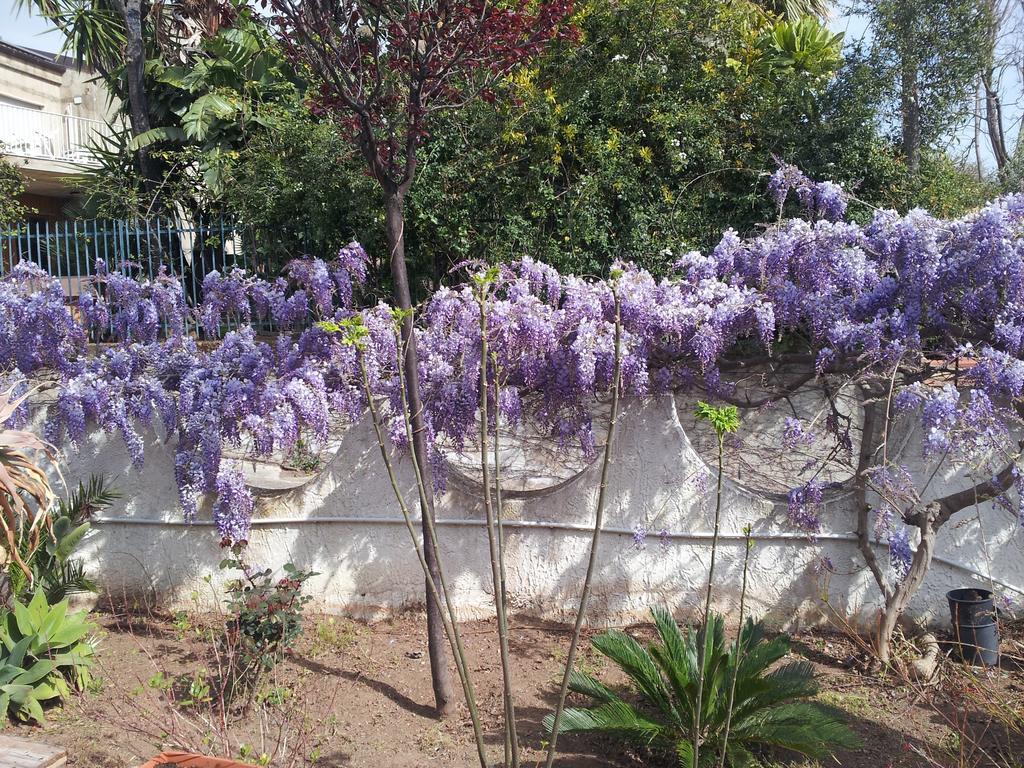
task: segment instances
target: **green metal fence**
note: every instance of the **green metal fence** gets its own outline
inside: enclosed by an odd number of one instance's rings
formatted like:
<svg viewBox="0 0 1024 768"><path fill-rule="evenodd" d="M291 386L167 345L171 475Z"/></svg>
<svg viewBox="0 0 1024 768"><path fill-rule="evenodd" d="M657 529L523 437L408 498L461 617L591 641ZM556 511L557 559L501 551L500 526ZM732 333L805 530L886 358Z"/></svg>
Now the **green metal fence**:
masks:
<svg viewBox="0 0 1024 768"><path fill-rule="evenodd" d="M135 220L72 220L59 222L31 221L0 230L0 276L20 260L32 261L60 280L68 297L75 297L80 293L84 280L95 273L97 261L102 259L110 270L120 270L137 277L154 277L163 267L167 274L181 278L188 301L194 305L201 300L201 284L205 275L214 270L222 271L237 266L265 274L277 269L289 254L280 253L270 238L227 217L189 220L166 218Z"/></svg>

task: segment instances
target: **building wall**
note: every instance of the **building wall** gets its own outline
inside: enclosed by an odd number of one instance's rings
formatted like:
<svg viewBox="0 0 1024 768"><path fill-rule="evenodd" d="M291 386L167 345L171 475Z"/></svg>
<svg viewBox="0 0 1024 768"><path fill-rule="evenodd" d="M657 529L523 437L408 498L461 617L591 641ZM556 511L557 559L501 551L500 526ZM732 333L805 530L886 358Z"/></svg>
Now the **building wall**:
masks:
<svg viewBox="0 0 1024 768"><path fill-rule="evenodd" d="M97 79L94 72L83 72L55 63L40 61L0 45L0 102L83 118L104 120L112 114L106 89ZM79 104L73 103L77 97L81 100Z"/></svg>
<svg viewBox="0 0 1024 768"><path fill-rule="evenodd" d="M63 211L74 197L66 179L80 172L87 138L100 124L83 121L100 121L105 124L114 116L117 106L109 101L106 89L93 72L77 70L63 56L58 62L47 55L37 55L0 42L0 144L7 144L8 159L23 177L26 189L21 201L37 212L29 217L34 220L58 221L66 218Z"/></svg>
<svg viewBox="0 0 1024 768"><path fill-rule="evenodd" d="M691 405L664 396L628 403L616 440L605 523L589 619L594 624L619 624L643 619L652 605L667 605L685 612L698 608L706 582L713 526L714 482L705 482L711 467L689 435L686 416ZM318 572L312 583L313 609L375 618L423 603L423 579L368 424L355 424L342 435L335 455L315 478L297 489L264 493L259 500L248 553L256 565L277 568L290 561ZM192 525L181 519L173 473L173 446L154 434L148 439L145 466L133 470L119 439L95 432L80 453L72 454L65 475L72 483L96 471L113 478L126 497L101 518L84 546L89 570L112 597L136 596L170 608L213 607L225 575L217 569L222 556L207 511ZM841 615L865 626L874 622L879 596L856 551L850 495L839 491L827 501L822 532L813 539L794 531L786 518L785 502L731 480L726 483L715 595L716 607L727 612L736 610L743 569L743 526L751 525L756 543L751 556L748 603L752 612L786 628ZM512 610L546 619L567 621L575 609L586 564L600 468L595 462L562 479L538 466L537 477L557 477L542 484L527 484L506 493L508 593ZM915 616L946 621L945 591L961 586L993 584L1014 599L1024 595L1024 557L1017 519L1000 509L985 505L964 513L941 533L936 563L910 610ZM461 619L490 614L491 580L478 484L455 470L437 505L442 551ZM915 428L908 425L898 441L912 470L923 473ZM400 460L401 481L411 508L415 509L415 487L408 461ZM957 486L958 477L938 475L929 489L936 496ZM638 543L637 528L649 531ZM748 419L743 429L757 431Z"/></svg>
<svg viewBox="0 0 1024 768"><path fill-rule="evenodd" d="M61 113L64 105L62 93L63 68L30 62L24 57L0 48L0 96L16 106L23 106L53 112Z"/></svg>

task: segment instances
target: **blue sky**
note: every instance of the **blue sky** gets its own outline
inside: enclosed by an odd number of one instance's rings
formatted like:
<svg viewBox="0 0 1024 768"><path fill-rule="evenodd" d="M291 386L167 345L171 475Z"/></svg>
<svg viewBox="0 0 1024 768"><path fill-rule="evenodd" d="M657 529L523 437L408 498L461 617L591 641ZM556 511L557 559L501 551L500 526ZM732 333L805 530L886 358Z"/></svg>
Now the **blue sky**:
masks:
<svg viewBox="0 0 1024 768"><path fill-rule="evenodd" d="M0 19L4 19L0 26L0 39L15 44L55 52L60 48L62 41L62 36L46 22L38 17L30 15L26 8L18 8L19 4L13 0L0 0Z"/></svg>
<svg viewBox="0 0 1024 768"><path fill-rule="evenodd" d="M0 25L0 39L20 45L56 52L61 47L62 37L47 22L32 14L24 7L20 8L18 0L0 0L0 19L4 20ZM833 16L830 25L836 32L844 32L848 42L864 38L866 32L865 18L859 16L844 15L841 9L846 4L841 1L838 10ZM1009 138L1016 138L1017 124L1023 115L1019 105L1006 105ZM973 125L966 125L953 142L953 149L962 151L969 147L973 138ZM991 165L991 153L986 139L982 135L983 163ZM1014 100L1020 100L1022 83L1014 82Z"/></svg>

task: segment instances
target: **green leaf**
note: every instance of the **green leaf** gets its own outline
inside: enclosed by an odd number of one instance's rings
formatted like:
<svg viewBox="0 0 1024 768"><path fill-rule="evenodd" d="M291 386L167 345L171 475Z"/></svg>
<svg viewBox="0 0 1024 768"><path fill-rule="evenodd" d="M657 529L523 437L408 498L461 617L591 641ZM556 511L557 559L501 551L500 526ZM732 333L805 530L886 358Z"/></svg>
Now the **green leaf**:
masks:
<svg viewBox="0 0 1024 768"><path fill-rule="evenodd" d="M703 401L698 401L695 411L697 418L709 421L720 438L725 434L737 432L740 424L739 413L737 407L733 405L713 406Z"/></svg>
<svg viewBox="0 0 1024 768"><path fill-rule="evenodd" d="M34 696L28 696L22 704L22 708L30 719L41 725L46 725L46 719L40 703Z"/></svg>
<svg viewBox="0 0 1024 768"><path fill-rule="evenodd" d="M68 600L65 599L54 605L42 619L39 624L37 632L44 637L53 637L60 627L64 623L68 606Z"/></svg>
<svg viewBox="0 0 1024 768"><path fill-rule="evenodd" d="M128 149L134 152L160 142L175 143L184 143L189 137L185 131L180 128L172 126L165 126L153 128L138 135L132 138L128 144Z"/></svg>
<svg viewBox="0 0 1024 768"><path fill-rule="evenodd" d="M195 100L182 117L182 126L187 138L195 140L202 140L206 138L216 119L224 120L233 116L238 108L236 103L217 93L208 93Z"/></svg>
<svg viewBox="0 0 1024 768"><path fill-rule="evenodd" d="M91 627L83 623L69 623L62 627L53 634L50 639L51 646L56 648L69 646L83 639L88 633Z"/></svg>
<svg viewBox="0 0 1024 768"><path fill-rule="evenodd" d="M59 536L57 540L57 546L53 554L59 562L66 562L70 557L72 553L91 528L90 523L84 522ZM66 521L65 517L61 522ZM69 526L71 521L67 521Z"/></svg>
<svg viewBox="0 0 1024 768"><path fill-rule="evenodd" d="M48 675L55 669L55 665L51 660L43 659L38 661L29 669L22 672L12 683L22 685L31 685L42 679Z"/></svg>
<svg viewBox="0 0 1024 768"><path fill-rule="evenodd" d="M4 661L11 666L17 668L21 667L27 650L32 640L32 636L26 636L14 643L5 656Z"/></svg>
<svg viewBox="0 0 1024 768"><path fill-rule="evenodd" d="M37 589L28 605L28 613L35 628L41 626L49 611L50 607L45 596L45 592L41 589Z"/></svg>
<svg viewBox="0 0 1024 768"><path fill-rule="evenodd" d="M11 630L16 628L19 637L23 637L33 635L35 627L32 616L28 607L19 602L16 602L12 612L8 617L8 631L12 637L15 633ZM15 627L9 626L14 623ZM41 592L36 594L41 595Z"/></svg>

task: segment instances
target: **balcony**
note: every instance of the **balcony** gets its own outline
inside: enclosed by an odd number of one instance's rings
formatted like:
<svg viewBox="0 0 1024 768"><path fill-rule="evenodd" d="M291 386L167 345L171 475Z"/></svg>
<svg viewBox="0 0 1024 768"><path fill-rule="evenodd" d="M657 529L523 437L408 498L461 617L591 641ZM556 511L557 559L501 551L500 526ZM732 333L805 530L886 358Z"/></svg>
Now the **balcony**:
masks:
<svg viewBox="0 0 1024 768"><path fill-rule="evenodd" d="M88 149L89 145L96 142L99 137L112 134L110 127L103 121L76 117L4 104L0 104L0 143L3 154L39 160L54 161L82 166L95 165Z"/></svg>

